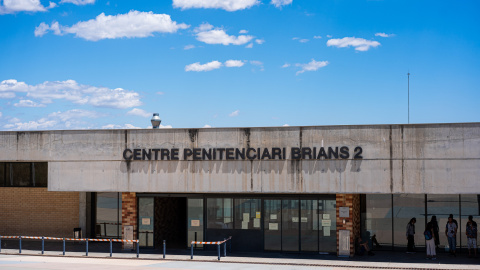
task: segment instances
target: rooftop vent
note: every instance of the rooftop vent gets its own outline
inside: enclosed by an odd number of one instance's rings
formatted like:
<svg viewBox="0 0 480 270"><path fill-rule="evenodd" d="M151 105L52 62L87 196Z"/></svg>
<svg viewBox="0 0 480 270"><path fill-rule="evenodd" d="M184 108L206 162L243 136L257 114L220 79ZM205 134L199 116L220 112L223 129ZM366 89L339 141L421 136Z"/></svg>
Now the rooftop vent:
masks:
<svg viewBox="0 0 480 270"><path fill-rule="evenodd" d="M151 120L152 125L153 129L158 129L160 125L161 121L160 116L159 118L159 113L153 113L153 116Z"/></svg>

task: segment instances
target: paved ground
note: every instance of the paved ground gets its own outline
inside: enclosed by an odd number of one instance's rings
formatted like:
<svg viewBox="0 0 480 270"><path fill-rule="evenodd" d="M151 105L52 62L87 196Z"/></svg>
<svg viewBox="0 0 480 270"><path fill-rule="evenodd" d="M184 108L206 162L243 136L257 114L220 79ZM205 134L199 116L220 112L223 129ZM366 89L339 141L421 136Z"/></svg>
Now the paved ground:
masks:
<svg viewBox="0 0 480 270"><path fill-rule="evenodd" d="M118 245L114 246L113 258L109 258L109 243L92 243L89 247L89 257L85 256L85 244L68 245L66 251L66 256L62 256L62 245L49 243L46 247L45 255L41 255L41 243L23 243L22 255L18 254L18 247L14 247L14 243L7 243L2 240L2 248L0 254L0 269L10 269L14 270L27 269L110 269L114 270L133 269L153 270L158 269L244 269L260 270L267 269L277 270L296 269L318 269L322 270L351 269L357 268L370 269L480 269L480 258L467 258L465 253L458 254L456 258L440 251L437 261L425 260L425 253L407 254L400 252L378 251L375 256L368 256L349 258L339 258L333 255L266 253L257 254L251 253L229 253L218 262L216 251L195 251L194 261L190 259L189 251L185 250L170 251L164 260L159 250L141 250L140 258L136 259L136 253L122 251Z"/></svg>

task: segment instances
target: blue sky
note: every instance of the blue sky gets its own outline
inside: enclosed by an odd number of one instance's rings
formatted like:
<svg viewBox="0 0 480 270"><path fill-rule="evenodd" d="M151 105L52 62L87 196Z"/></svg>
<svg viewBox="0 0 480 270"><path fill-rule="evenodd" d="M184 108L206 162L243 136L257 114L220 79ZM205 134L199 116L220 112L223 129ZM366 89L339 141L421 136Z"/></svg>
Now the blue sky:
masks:
<svg viewBox="0 0 480 270"><path fill-rule="evenodd" d="M480 1L407 1L217 0L114 1L92 0L0 0L0 130L92 129L113 128L148 128L152 112L159 112L163 127L183 128L271 126L384 124L407 124L407 72L410 72L410 123L478 122L480 114Z"/></svg>

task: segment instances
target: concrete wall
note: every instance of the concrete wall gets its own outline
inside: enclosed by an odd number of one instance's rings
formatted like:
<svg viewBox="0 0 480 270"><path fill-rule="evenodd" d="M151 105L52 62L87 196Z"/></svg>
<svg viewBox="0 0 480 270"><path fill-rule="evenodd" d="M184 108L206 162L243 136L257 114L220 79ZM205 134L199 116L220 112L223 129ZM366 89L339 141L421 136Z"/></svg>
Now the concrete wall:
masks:
<svg viewBox="0 0 480 270"><path fill-rule="evenodd" d="M0 132L0 161L48 161L48 189L52 191L88 191L187 193L215 193L219 192L244 193L385 193L480 194L480 123L459 124L394 125L245 128L177 129L143 130L104 130L17 132ZM286 160L229 160L203 161L183 160L182 152L184 148L210 148L287 147L323 147L349 146L351 153L349 159L315 160L292 160L289 153ZM181 153L179 161L124 161L122 155L124 148L179 148ZM363 159L357 160L352 159L352 151L357 146L363 147Z"/></svg>

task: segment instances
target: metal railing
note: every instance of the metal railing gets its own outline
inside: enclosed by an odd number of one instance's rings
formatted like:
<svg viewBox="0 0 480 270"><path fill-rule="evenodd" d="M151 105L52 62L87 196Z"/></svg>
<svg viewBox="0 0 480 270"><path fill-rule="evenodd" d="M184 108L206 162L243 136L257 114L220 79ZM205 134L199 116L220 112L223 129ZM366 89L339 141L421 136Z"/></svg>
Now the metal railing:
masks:
<svg viewBox="0 0 480 270"><path fill-rule="evenodd" d="M221 246L223 243L224 247L224 257L226 257L226 242L232 239L232 235L228 238L223 240L224 241L209 242L195 241L191 241L191 258L193 261L193 256L194 244L211 245L217 245L218 259L219 260L220 260L221 254ZM230 242L230 247L231 245L231 240Z"/></svg>
<svg viewBox="0 0 480 270"><path fill-rule="evenodd" d="M0 236L0 253L1 251L1 243L2 239L19 239L19 253L22 254L22 239L27 239L42 240L42 254L44 254L44 240L56 240L63 241L63 255L65 255L65 241L80 241L86 243L86 256L88 256L89 249L88 244L90 242L110 242L110 258L113 254L113 247L112 242L132 243L136 243L136 250L137 254L136 257L139 258L139 240L134 240L112 239L101 239L79 238L67 238L49 237L25 236Z"/></svg>

